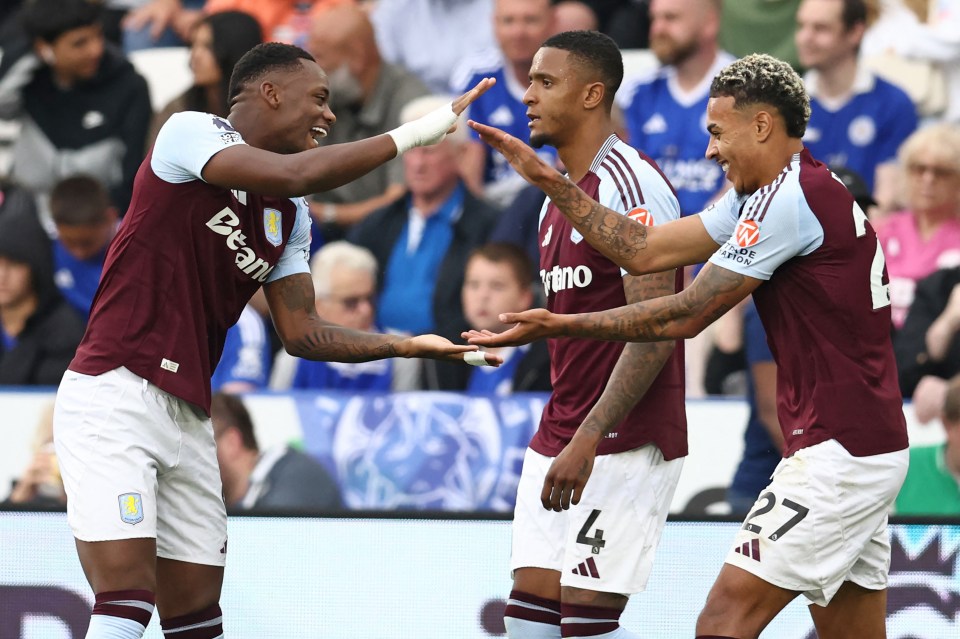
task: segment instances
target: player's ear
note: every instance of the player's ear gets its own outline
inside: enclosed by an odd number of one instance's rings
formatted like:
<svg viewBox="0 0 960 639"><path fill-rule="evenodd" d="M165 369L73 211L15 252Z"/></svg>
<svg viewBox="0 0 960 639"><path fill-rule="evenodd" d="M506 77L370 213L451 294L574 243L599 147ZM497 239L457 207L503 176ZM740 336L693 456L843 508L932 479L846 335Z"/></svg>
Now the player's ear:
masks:
<svg viewBox="0 0 960 639"><path fill-rule="evenodd" d="M45 41L38 39L35 42L34 49L37 55L48 65L53 65L56 61L56 57L51 45Z"/></svg>
<svg viewBox="0 0 960 639"><path fill-rule="evenodd" d="M584 108L590 110L602 105L606 94L605 87L602 82L595 82L587 85L584 100Z"/></svg>
<svg viewBox="0 0 960 639"><path fill-rule="evenodd" d="M259 92L262 98L267 102L270 107L275 109L279 107L281 101L279 87L271 81L265 79L259 86Z"/></svg>
<svg viewBox="0 0 960 639"><path fill-rule="evenodd" d="M774 125L774 119L771 113L765 110L758 110L754 116L753 125L758 142L764 142L772 133Z"/></svg>

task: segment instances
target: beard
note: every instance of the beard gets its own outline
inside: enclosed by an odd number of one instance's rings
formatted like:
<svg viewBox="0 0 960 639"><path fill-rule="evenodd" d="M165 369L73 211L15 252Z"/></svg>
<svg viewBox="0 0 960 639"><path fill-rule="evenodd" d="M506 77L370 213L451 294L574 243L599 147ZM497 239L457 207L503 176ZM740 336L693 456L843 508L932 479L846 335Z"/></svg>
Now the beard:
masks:
<svg viewBox="0 0 960 639"><path fill-rule="evenodd" d="M345 64L341 64L338 68L328 74L328 81L330 89L330 104L340 107L349 107L361 104L363 99L363 88L358 78L349 70Z"/></svg>
<svg viewBox="0 0 960 639"><path fill-rule="evenodd" d="M655 56L662 65L669 66L674 66L686 60L695 54L698 49L698 44L694 41L689 41L685 43L681 43L666 37L656 37L650 43L650 47Z"/></svg>
<svg viewBox="0 0 960 639"><path fill-rule="evenodd" d="M531 133L529 140L529 145L535 149L539 149L545 146L554 146L548 133Z"/></svg>

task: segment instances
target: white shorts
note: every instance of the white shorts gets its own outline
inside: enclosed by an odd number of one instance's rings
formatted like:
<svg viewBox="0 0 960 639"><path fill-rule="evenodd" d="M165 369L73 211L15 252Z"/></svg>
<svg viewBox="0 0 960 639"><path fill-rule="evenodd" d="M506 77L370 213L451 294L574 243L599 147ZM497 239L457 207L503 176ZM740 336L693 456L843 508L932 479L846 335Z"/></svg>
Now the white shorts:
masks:
<svg viewBox="0 0 960 639"><path fill-rule="evenodd" d="M906 475L909 457L908 450L864 457L852 456L834 439L803 449L781 461L738 533L726 561L784 589L801 592L813 603L825 607L846 580L868 589L881 590L886 587L890 560L890 545L887 527L888 515Z"/></svg>
<svg viewBox="0 0 960 639"><path fill-rule="evenodd" d="M542 568L560 571L562 585L594 591L615 593L627 595L643 591L652 568L654 556L681 471L683 458L665 462L657 446L649 445L628 452L597 456L592 473L579 504L559 513L542 507L540 497L545 477L554 458L544 456L527 448L519 484L512 534L511 570L528 567Z"/></svg>
<svg viewBox="0 0 960 639"><path fill-rule="evenodd" d="M66 491L68 521L77 540L88 541L156 538L158 557L223 567L226 557L226 515L211 421L200 409L159 389L123 367L94 377L67 370L57 393L54 417L54 443Z"/></svg>

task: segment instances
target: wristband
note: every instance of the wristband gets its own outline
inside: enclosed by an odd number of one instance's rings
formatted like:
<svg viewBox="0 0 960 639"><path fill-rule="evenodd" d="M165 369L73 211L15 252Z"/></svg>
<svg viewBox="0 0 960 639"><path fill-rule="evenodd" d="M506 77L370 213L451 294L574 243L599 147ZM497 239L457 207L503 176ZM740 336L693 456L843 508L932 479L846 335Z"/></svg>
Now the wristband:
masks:
<svg viewBox="0 0 960 639"><path fill-rule="evenodd" d="M410 149L417 146L425 146L439 143L445 136L448 130L457 122L458 116L453 110L452 103L448 103L410 122L404 124L386 133L395 141L398 156Z"/></svg>
<svg viewBox="0 0 960 639"><path fill-rule="evenodd" d="M483 352L481 351L469 351L464 353L464 357L463 358L465 363L474 366L485 366L489 365Z"/></svg>

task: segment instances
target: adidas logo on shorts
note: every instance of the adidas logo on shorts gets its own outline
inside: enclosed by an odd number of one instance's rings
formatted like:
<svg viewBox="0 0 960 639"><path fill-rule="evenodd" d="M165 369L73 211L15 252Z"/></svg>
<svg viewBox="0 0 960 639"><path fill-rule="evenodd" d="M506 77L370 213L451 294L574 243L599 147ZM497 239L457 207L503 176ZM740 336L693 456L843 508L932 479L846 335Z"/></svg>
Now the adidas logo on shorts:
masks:
<svg viewBox="0 0 960 639"><path fill-rule="evenodd" d="M735 552L760 562L761 560L760 556L759 543L759 539L753 539L752 541L743 543L740 547L735 549Z"/></svg>
<svg viewBox="0 0 960 639"><path fill-rule="evenodd" d="M599 579L600 576L594 559L591 557L584 562L580 563L578 567L573 569L572 572L577 575Z"/></svg>

